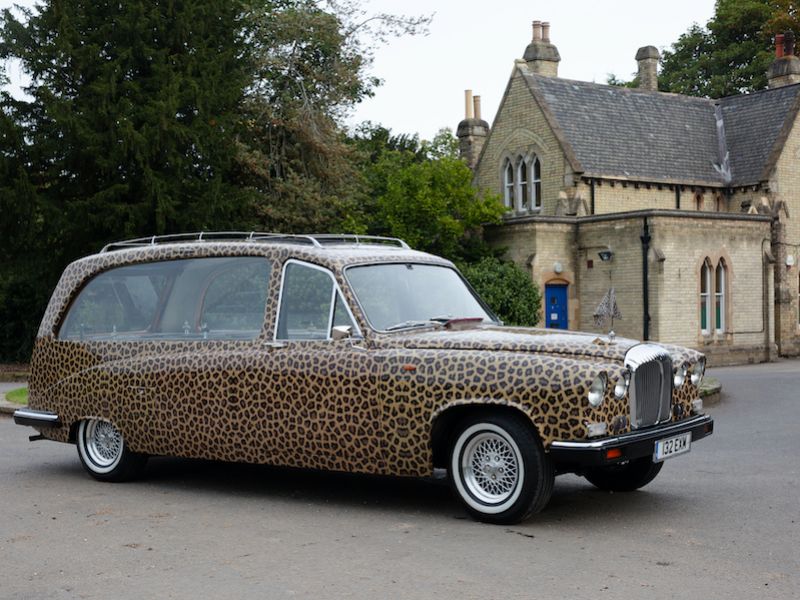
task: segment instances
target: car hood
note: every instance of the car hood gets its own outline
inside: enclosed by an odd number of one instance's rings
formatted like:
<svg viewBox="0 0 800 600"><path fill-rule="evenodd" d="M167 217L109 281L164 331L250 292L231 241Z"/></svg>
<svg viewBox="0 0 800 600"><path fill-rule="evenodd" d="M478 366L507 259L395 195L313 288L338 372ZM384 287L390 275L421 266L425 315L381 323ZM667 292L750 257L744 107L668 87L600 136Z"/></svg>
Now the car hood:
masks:
<svg viewBox="0 0 800 600"><path fill-rule="evenodd" d="M440 349L500 351L559 355L581 359L596 359L623 363L626 352L640 342L630 339L617 337L610 339L608 335L591 333L569 332L561 330L493 326L479 325L481 326L459 331L453 331L445 329L434 329L414 330L381 336L378 345L399 345L406 348L417 349ZM693 362L701 355L693 350L660 344L671 354L673 363L683 360Z"/></svg>

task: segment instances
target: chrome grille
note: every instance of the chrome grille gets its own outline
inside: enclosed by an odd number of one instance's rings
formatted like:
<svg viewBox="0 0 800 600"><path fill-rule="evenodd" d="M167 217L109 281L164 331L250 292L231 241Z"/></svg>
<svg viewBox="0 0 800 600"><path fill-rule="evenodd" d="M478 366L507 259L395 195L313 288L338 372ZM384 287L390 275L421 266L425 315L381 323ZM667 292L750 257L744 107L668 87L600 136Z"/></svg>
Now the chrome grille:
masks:
<svg viewBox="0 0 800 600"><path fill-rule="evenodd" d="M632 374L629 391L631 427L635 429L651 426L669 420L670 416L673 377L671 360L669 354L662 347L652 344L639 344L628 351L625 358L625 366L629 368Z"/></svg>

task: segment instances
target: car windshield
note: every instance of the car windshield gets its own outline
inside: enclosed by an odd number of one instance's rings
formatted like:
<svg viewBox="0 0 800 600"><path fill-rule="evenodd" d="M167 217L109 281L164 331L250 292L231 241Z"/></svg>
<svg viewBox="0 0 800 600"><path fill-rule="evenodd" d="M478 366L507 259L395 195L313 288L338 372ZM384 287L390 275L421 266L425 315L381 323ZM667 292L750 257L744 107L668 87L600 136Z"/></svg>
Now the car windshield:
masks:
<svg viewBox="0 0 800 600"><path fill-rule="evenodd" d="M479 318L488 323L495 321L475 296L455 270L444 266L417 264L381 264L347 268L346 276L372 327L380 331L386 331L444 323L452 319Z"/></svg>

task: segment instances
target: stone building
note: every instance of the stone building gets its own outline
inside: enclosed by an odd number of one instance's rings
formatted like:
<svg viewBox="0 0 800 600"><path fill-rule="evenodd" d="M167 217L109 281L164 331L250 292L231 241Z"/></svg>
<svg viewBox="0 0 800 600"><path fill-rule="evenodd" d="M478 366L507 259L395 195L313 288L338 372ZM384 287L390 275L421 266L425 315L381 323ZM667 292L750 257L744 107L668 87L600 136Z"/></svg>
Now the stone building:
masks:
<svg viewBox="0 0 800 600"><path fill-rule="evenodd" d="M797 259L800 243L800 61L794 54L794 36L776 36L776 58L769 72L769 90L715 100L657 92L658 49L648 45L637 52L639 89L633 89L558 78L559 52L550 40L549 24L533 21L533 38L514 68L491 128L480 116L479 99L468 92L466 117L457 130L463 157L473 169L475 186L500 194L509 210L503 224L489 230L490 240L507 249L509 257L528 270L544 293L542 322L545 326L607 332L610 326L620 335L689 346L705 351L714 365L768 360L775 355L800 355L800 282ZM594 312L612 287L622 316L610 324L596 325Z"/></svg>

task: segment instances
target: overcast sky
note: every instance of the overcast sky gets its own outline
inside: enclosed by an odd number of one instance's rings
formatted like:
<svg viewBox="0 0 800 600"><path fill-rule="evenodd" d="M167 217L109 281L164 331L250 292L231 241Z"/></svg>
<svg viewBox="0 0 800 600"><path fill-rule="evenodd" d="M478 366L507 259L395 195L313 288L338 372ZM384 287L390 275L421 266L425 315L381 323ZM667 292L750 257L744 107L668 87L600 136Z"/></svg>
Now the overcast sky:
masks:
<svg viewBox="0 0 800 600"><path fill-rule="evenodd" d="M635 53L640 46L653 45L661 49L667 47L694 22L704 25L713 14L714 0L672 0L668 2L644 2L640 0L577 0L554 2L511 0L489 1L461 0L364 0L364 7L370 12L402 13L410 15L435 13L429 35L395 39L377 50L372 72L383 80L374 97L363 102L349 119L350 125L366 120L383 124L397 133L416 133L428 140L442 127L454 128L464 115L464 89L471 89L482 98L483 118L491 123L516 58L521 58L531 37L531 22L535 19L551 22L551 41L557 46L561 56L559 75L568 78L604 83L609 72L628 80L636 70ZM0 0L0 9L15 3L31 6L34 0ZM10 65L9 75L19 85L20 75L15 65Z"/></svg>

